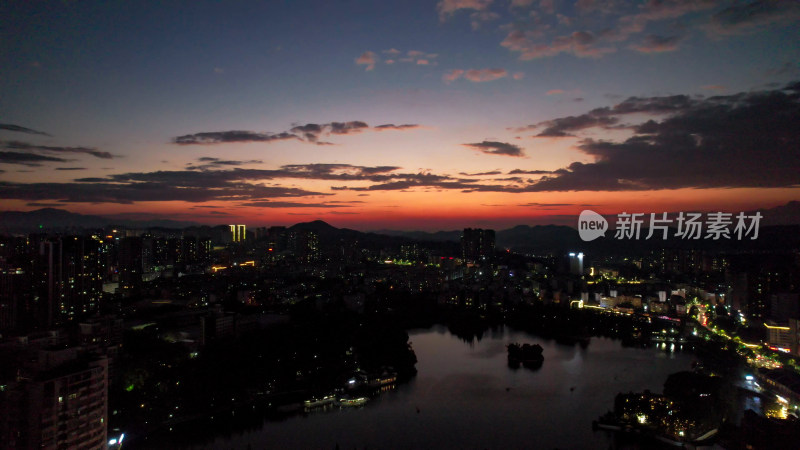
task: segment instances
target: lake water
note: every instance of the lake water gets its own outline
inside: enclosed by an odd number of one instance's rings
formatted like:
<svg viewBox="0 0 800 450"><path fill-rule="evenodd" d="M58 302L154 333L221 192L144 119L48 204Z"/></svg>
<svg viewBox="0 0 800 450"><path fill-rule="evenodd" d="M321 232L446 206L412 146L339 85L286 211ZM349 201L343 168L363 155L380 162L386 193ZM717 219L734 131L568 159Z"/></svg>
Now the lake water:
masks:
<svg viewBox="0 0 800 450"><path fill-rule="evenodd" d="M467 343L448 332L445 327L409 332L418 360L416 377L392 391L384 393L361 408L330 410L295 416L280 422L265 421L260 430L219 438L200 448L217 449L304 448L334 449L338 443L340 449L416 449L439 448L480 449L532 448L553 449L608 449L614 439L604 431L592 432L591 422L612 408L615 395L620 392L649 390L660 393L668 374L689 369L694 358L692 354L654 349L624 348L619 341L594 337L587 348L563 345L505 328L486 333L481 341ZM539 343L544 349L545 364L536 371L523 368L514 370L507 367L506 345L510 342Z"/></svg>

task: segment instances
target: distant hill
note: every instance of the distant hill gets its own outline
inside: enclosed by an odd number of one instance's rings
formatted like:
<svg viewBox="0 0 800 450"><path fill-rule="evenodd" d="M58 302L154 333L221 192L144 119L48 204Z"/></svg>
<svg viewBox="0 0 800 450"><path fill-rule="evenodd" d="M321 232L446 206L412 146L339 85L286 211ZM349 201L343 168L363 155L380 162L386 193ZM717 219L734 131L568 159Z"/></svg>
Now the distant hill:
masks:
<svg viewBox="0 0 800 450"><path fill-rule="evenodd" d="M351 230L343 228L341 229L334 227L326 222L320 220L316 220L311 222L305 222L299 223L289 227L289 230L296 230L313 231L321 235L322 235L340 232L347 232L349 231L356 232L355 230Z"/></svg>
<svg viewBox="0 0 800 450"><path fill-rule="evenodd" d="M540 225L534 226L520 225L509 229L496 232L496 244L498 248L502 248L523 249L531 251L555 249L575 249L583 246L583 242L580 238L576 229L567 226L549 225Z"/></svg>
<svg viewBox="0 0 800 450"><path fill-rule="evenodd" d="M322 247L335 247L344 242L357 242L360 247L373 249L394 248L417 241L423 241L432 243L429 247L433 247L445 254L456 254L460 252L457 237L455 242L447 241L435 241L407 236L401 232L397 232L391 235L378 232L365 232L344 228L337 228L321 220L299 223L287 228L291 231L298 230L313 231L319 235Z"/></svg>
<svg viewBox="0 0 800 450"><path fill-rule="evenodd" d="M400 236L419 241L440 242L452 241L453 242L459 242L462 232L461 230L443 231L432 232L416 231L381 230L378 230L373 233L391 236Z"/></svg>
<svg viewBox="0 0 800 450"><path fill-rule="evenodd" d="M539 225L535 226L520 225L506 230L496 231L496 244L498 248L526 248L530 249L541 246L541 244L566 248L581 242L576 230L572 227L552 225ZM419 241L438 242L460 242L462 230L443 231L433 232L413 231L379 230L374 233L402 237Z"/></svg>
<svg viewBox="0 0 800 450"><path fill-rule="evenodd" d="M81 228L100 228L108 226L120 226L142 228L162 227L167 228L183 228L199 224L192 222L161 219L155 220L142 220L116 219L93 215L86 215L55 208L45 208L27 212L15 211L0 212L0 233L27 233L39 230L46 231Z"/></svg>
<svg viewBox="0 0 800 450"><path fill-rule="evenodd" d="M763 217L763 225L791 225L800 224L800 201L790 201L787 204L767 209L758 209L758 212L762 213ZM747 214L754 214L753 210Z"/></svg>
<svg viewBox="0 0 800 450"><path fill-rule="evenodd" d="M501 250L507 248L513 250L538 254L574 252L583 252L594 255L637 254L644 254L663 247L717 251L745 251L786 250L800 248L800 225L762 225L760 225L759 238L755 240L746 239L741 241L734 239L729 240L723 239L715 241L710 239L688 240L672 238L666 241L657 238L645 239L648 234L648 228L642 228L639 240L618 240L614 238L614 230L610 230L605 236L590 242L583 242L575 228L556 225L520 225L509 229L496 231L496 247ZM459 243L462 231L453 231L433 233L419 232L383 231L379 232L421 241ZM677 230L671 229L670 236L674 235Z"/></svg>
<svg viewBox="0 0 800 450"><path fill-rule="evenodd" d="M726 251L790 250L800 248L800 225L789 225L797 222L796 217L800 217L800 202L793 201L779 207L759 210L764 217L760 227L760 234L758 240L690 240L672 239L665 241L658 239L645 240L647 229L643 227L640 240L615 240L613 230L609 230L606 236L591 242L582 242L575 227L557 225L519 225L508 229L496 231L496 247L538 254L572 252L583 252L596 255L627 253L640 254L664 247ZM204 236L212 234L212 227L188 221L160 220L136 220L80 214L53 208L45 208L29 212L9 211L0 213L0 233L28 233L38 231L60 231L72 229L91 229L109 226L120 226L132 228L149 228L184 229L191 233ZM414 242L421 242L428 248L447 254L459 254L462 230L455 230L434 232L381 230L374 232L363 232L346 228L337 228L321 220L294 224L289 230L311 230L319 235L321 244L326 247L337 247L346 242L357 242L360 247L376 249L391 248ZM614 217L608 216L609 222L613 225Z"/></svg>

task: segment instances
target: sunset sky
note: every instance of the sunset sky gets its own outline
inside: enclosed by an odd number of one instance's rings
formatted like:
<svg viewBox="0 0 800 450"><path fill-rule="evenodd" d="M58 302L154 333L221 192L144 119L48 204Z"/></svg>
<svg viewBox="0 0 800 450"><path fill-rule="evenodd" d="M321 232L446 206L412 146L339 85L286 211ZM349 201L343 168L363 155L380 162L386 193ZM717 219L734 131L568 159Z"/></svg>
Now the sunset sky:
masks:
<svg viewBox="0 0 800 450"><path fill-rule="evenodd" d="M297 1L78 2L70 1L10 1L0 6L0 210L32 210L50 206L81 213L131 218L165 218L213 224L283 225L318 219L354 229L452 229L474 226L502 228L520 224L555 223L586 208L605 214L691 210L738 211L777 207L800 197L800 1L620 1L583 0Z"/></svg>

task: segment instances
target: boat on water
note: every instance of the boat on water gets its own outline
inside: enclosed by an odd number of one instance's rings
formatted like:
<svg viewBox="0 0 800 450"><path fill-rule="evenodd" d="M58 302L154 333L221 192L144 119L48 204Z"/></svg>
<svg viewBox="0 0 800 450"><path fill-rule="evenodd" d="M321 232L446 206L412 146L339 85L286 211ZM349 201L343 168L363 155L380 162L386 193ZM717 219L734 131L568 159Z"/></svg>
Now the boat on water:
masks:
<svg viewBox="0 0 800 450"><path fill-rule="evenodd" d="M335 395L330 394L322 397L312 397L311 399L305 400L304 404L305 408L314 408L324 406L333 403L336 399Z"/></svg>
<svg viewBox="0 0 800 450"><path fill-rule="evenodd" d="M378 387L388 385L397 382L397 373L393 371L384 371L381 375L370 378L368 385L372 387Z"/></svg>
<svg viewBox="0 0 800 450"><path fill-rule="evenodd" d="M344 397L338 400L339 405L343 407L347 407L360 406L364 405L368 401L368 397L358 397L354 398Z"/></svg>

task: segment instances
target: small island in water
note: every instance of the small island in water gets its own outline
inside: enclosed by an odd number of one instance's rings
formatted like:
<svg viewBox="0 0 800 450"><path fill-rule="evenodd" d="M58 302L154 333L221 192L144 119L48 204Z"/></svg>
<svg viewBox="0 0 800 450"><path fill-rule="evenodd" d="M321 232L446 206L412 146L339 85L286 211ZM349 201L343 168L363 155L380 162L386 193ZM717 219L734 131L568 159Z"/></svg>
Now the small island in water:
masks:
<svg viewBox="0 0 800 450"><path fill-rule="evenodd" d="M511 343L507 345L508 357L508 366L516 369L521 365L531 369L537 369L542 366L544 359L542 346L538 344L526 344Z"/></svg>

